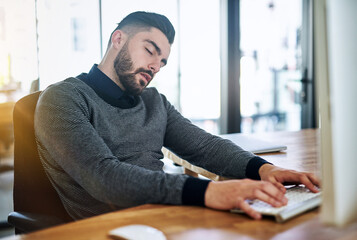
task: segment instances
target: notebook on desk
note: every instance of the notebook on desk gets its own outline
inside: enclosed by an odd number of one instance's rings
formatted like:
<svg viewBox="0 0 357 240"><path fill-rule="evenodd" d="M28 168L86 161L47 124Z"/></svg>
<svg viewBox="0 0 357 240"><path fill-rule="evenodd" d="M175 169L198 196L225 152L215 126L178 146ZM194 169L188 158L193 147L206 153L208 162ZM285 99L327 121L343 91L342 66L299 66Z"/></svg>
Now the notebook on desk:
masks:
<svg viewBox="0 0 357 240"><path fill-rule="evenodd" d="M265 153L282 151L287 149L287 146L279 144L270 143L270 142L258 139L255 137L253 137L237 133L238 134L228 134L220 135L220 137L227 139L231 141L242 148L247 151L249 151L255 154L261 153Z"/></svg>

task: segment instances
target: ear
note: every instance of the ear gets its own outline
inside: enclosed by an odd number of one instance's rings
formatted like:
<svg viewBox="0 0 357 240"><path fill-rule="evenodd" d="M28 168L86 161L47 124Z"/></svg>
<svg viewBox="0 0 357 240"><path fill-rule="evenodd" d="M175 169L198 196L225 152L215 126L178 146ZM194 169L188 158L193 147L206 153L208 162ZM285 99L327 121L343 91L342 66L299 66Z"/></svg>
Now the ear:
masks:
<svg viewBox="0 0 357 240"><path fill-rule="evenodd" d="M111 39L112 46L116 49L120 49L125 42L126 36L126 34L120 30L117 30L113 32Z"/></svg>

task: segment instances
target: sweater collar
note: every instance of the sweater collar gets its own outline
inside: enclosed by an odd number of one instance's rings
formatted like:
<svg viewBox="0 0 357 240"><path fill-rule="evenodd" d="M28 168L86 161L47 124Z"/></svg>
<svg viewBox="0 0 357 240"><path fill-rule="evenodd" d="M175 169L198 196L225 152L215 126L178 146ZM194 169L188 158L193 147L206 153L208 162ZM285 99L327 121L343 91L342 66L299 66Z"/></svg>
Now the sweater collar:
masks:
<svg viewBox="0 0 357 240"><path fill-rule="evenodd" d="M135 97L125 92L106 75L99 69L97 64L94 64L88 74L84 73L76 77L82 80L90 86L102 99L111 104L115 106L121 106L119 107L129 108L135 106L136 102L137 102Z"/></svg>

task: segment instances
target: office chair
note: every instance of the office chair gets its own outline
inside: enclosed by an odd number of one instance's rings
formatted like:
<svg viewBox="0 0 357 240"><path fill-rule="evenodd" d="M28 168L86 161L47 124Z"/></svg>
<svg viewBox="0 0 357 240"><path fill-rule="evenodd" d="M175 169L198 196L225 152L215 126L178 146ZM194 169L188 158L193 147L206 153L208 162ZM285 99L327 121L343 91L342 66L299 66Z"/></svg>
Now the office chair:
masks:
<svg viewBox="0 0 357 240"><path fill-rule="evenodd" d="M14 124L14 190L13 194L14 212L10 213L8 217L8 222L15 227L15 233L26 233L68 222L74 221L67 213L57 193L51 184L44 170L37 151L37 147L34 132L34 113L40 92L36 92L22 98L15 104L13 116Z"/></svg>

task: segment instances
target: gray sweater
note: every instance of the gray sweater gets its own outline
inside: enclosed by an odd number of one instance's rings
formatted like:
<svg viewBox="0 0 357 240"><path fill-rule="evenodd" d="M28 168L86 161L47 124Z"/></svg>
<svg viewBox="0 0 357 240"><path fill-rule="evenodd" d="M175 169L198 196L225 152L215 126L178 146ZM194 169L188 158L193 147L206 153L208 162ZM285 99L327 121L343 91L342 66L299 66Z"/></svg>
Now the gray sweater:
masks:
<svg viewBox="0 0 357 240"><path fill-rule="evenodd" d="M249 152L244 151L229 141L210 134L192 124L179 113L167 100L164 95L159 94L155 88L146 88L138 98L138 103L134 108L123 109L110 105L97 95L94 90L82 81L75 78L70 78L47 88L40 96L35 115L35 132L40 156L46 172L51 182L57 191L68 213L75 219L80 219L107 212L148 203L175 204L182 204L182 191L188 176L167 174L163 172L162 154L161 149L163 145L191 163L223 176L234 178L245 178L247 165L256 156Z"/></svg>

